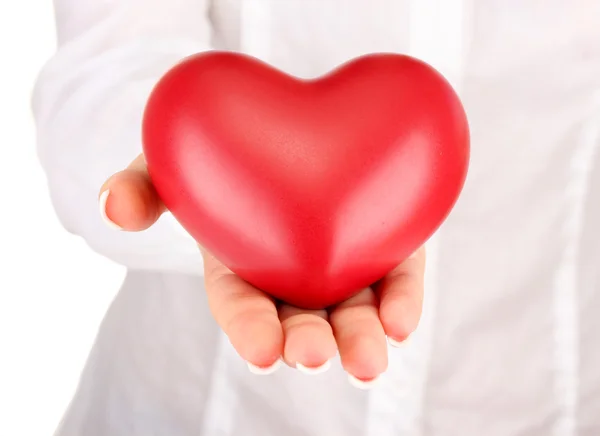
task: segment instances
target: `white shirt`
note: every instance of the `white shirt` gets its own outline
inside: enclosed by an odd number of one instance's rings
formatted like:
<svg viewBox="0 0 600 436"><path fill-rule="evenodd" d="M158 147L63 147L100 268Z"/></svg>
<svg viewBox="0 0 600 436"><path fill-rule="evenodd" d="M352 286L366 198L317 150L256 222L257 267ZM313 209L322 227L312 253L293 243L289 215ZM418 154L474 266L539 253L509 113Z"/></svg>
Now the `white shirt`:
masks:
<svg viewBox="0 0 600 436"><path fill-rule="evenodd" d="M130 268L128 277L102 324L75 397L58 430L58 436L317 436L575 436L600 435L600 153L600 0L545 1L527 0L148 0L55 0L60 48L41 73L33 100L39 135L39 151L57 213L68 230L83 237L94 250ZM145 98L161 75L182 57L210 48L246 52L300 77L315 77L357 55L384 50L417 55L445 74L459 93L468 113L472 134L471 166L465 189L449 219L430 242L424 315L420 327L403 349L391 349L389 369L372 392L350 387L338 361L328 373L310 377L287 367L265 378L251 374L210 317L203 290L201 257L193 241L167 216L145 233L131 234L111 230L102 223L96 204L98 189L107 177L123 168L141 152L140 127Z"/></svg>

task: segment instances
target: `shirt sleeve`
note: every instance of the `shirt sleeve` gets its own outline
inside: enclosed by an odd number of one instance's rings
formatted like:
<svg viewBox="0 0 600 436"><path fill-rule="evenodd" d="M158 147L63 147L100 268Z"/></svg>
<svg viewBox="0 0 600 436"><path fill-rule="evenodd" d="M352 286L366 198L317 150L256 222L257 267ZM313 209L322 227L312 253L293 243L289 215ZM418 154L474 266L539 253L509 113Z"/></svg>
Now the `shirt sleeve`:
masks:
<svg viewBox="0 0 600 436"><path fill-rule="evenodd" d="M202 259L195 242L168 213L148 230L137 233L122 232L108 228L101 219L97 199L100 186L110 175L125 168L142 151L141 136L142 116L146 101L154 85L167 70L184 57L210 48L211 28L207 0L54 0L57 34L57 51L39 73L32 100L32 108L37 130L38 157L46 175L50 195L56 212L62 224L69 232L81 236L93 250L128 268L190 274L202 274Z"/></svg>

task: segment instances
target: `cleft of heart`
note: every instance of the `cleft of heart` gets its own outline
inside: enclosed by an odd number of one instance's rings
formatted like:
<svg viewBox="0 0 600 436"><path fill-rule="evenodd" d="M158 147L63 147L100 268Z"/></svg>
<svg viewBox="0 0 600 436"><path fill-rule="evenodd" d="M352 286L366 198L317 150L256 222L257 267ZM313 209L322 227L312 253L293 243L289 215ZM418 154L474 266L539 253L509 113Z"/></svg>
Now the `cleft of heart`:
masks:
<svg viewBox="0 0 600 436"><path fill-rule="evenodd" d="M432 67L419 59L399 54L375 53L351 60L323 76L309 80L293 77L255 58L238 53L213 51L186 57L165 74L152 91L145 110L143 122L143 147L150 177L163 203L195 240L237 275L275 298L301 308L318 309L340 303L380 279L425 243L448 217L463 188L469 164L470 146L468 121L460 99L448 81Z"/></svg>

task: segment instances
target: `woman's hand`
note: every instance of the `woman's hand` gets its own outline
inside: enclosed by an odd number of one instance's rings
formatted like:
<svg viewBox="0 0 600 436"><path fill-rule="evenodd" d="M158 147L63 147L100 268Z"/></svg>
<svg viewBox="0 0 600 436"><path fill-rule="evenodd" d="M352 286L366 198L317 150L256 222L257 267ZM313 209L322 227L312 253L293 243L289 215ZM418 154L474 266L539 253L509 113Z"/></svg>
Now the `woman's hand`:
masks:
<svg viewBox="0 0 600 436"><path fill-rule="evenodd" d="M421 314L424 282L425 252L422 248L377 283L349 299L326 310L305 310L276 302L269 296L238 277L201 247L204 260L204 272L209 305L215 318L241 357L247 361L251 371L260 374L267 374L276 370L281 361L306 373L317 373L327 370L331 358L339 352L344 369L348 372L350 380L356 387L367 388L387 367L387 341L396 347L416 329ZM100 211L110 226L127 231L141 231L151 226L166 210L150 181L143 156L141 154L128 168L112 176L102 187L100 193Z"/></svg>

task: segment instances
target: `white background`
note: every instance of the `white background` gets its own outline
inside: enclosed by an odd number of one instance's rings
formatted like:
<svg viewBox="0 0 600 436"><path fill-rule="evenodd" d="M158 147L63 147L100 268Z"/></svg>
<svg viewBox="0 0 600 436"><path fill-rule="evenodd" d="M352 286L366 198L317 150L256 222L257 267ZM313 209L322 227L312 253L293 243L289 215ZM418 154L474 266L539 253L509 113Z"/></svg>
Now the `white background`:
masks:
<svg viewBox="0 0 600 436"><path fill-rule="evenodd" d="M55 45L54 20L51 0L0 0L0 151L0 295L0 436L51 436L71 398L101 320L124 276L123 269L92 252L83 241L63 230L55 216L46 188L44 173L38 163L35 147L35 132L30 113L30 97L33 84L42 65L52 55Z"/></svg>

